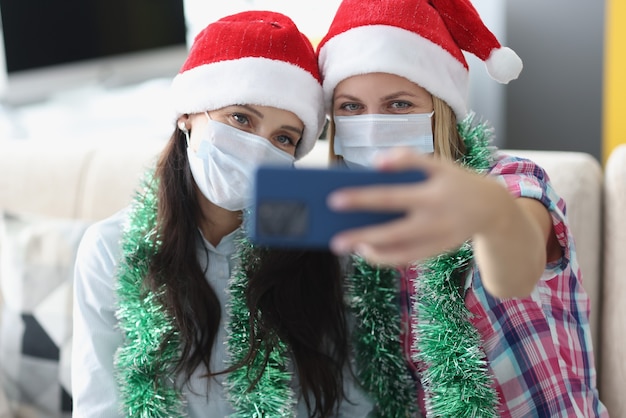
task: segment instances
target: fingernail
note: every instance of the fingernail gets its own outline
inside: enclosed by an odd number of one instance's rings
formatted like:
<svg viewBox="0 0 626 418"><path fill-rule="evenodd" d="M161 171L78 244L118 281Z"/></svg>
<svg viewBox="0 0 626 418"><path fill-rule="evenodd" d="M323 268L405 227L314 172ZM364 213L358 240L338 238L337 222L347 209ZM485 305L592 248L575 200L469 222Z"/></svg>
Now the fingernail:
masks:
<svg viewBox="0 0 626 418"><path fill-rule="evenodd" d="M346 202L346 200L342 193L331 193L328 197L327 201L327 205L332 209L341 209L345 206Z"/></svg>
<svg viewBox="0 0 626 418"><path fill-rule="evenodd" d="M340 255L349 253L350 252L350 248L347 241L343 239L339 238L335 238L331 240L330 245L330 249L335 253Z"/></svg>

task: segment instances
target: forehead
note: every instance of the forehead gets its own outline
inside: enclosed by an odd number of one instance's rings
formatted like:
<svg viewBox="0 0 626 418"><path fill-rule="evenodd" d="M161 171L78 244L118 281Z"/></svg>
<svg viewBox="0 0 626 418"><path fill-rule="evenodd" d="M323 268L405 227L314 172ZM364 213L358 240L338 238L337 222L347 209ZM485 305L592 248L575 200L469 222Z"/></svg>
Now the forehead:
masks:
<svg viewBox="0 0 626 418"><path fill-rule="evenodd" d="M427 90L407 79L397 75L386 73L370 73L353 76L345 79L340 82L335 89L334 96L336 97L342 94L350 95L358 97L362 95L373 96L383 96L400 92L405 92L414 95L423 96L421 95L430 96L430 94Z"/></svg>

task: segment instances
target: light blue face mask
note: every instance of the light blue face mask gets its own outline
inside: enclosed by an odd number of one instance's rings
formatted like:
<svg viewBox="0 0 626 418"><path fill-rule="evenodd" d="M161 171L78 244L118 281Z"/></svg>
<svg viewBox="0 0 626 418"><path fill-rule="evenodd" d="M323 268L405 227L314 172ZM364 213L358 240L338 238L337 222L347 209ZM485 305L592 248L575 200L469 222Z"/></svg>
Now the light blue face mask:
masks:
<svg viewBox="0 0 626 418"><path fill-rule="evenodd" d="M209 120L204 132L202 140L197 151L193 151L189 146L187 150L191 172L196 183L206 198L218 206L233 211L241 210L251 204L255 169L262 164L292 166L295 160L293 156L277 148L264 138L235 128L219 122Z"/></svg>
<svg viewBox="0 0 626 418"><path fill-rule="evenodd" d="M434 112L424 114L390 115L373 114L350 116L335 116L334 120L335 124L334 149L335 154L343 157L344 161L348 167L372 167L374 159L377 153L395 147L408 147L419 153L425 154L434 152L432 125L431 119Z"/></svg>

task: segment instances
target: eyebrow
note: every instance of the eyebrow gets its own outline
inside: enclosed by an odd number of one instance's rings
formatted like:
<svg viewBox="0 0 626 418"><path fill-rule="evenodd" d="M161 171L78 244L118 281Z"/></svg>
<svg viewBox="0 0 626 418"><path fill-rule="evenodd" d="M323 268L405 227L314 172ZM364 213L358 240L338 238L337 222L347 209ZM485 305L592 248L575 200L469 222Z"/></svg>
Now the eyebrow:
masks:
<svg viewBox="0 0 626 418"><path fill-rule="evenodd" d="M237 105L235 106L241 107L254 114L261 119L263 119L264 115L260 112L252 107L248 105ZM281 128L287 130L291 131L295 133L301 137L303 134L303 130L302 130L290 125L282 125Z"/></svg>
<svg viewBox="0 0 626 418"><path fill-rule="evenodd" d="M384 97L383 100L390 100L403 96L418 97L418 96L412 93L405 91L400 91L393 93Z"/></svg>
<svg viewBox="0 0 626 418"><path fill-rule="evenodd" d="M412 93L405 91L399 91L390 94L384 97L383 97L381 101L385 101L395 99L403 96L418 97L418 96ZM349 100L357 101L361 100L358 97L347 94L340 94L333 99L336 100L340 98L348 99Z"/></svg>
<svg viewBox="0 0 626 418"><path fill-rule="evenodd" d="M332 99L335 101L338 99L343 98L354 101L358 101L361 100L357 97L347 94L340 94L336 96Z"/></svg>
<svg viewBox="0 0 626 418"><path fill-rule="evenodd" d="M287 130L291 131L299 135L299 137L302 137L303 133L303 130L301 130L293 126L289 125L282 125L281 128Z"/></svg>
<svg viewBox="0 0 626 418"><path fill-rule="evenodd" d="M264 118L264 115L262 113L248 105L237 105L235 106L241 107L247 110L252 113L253 113L258 117L262 119Z"/></svg>

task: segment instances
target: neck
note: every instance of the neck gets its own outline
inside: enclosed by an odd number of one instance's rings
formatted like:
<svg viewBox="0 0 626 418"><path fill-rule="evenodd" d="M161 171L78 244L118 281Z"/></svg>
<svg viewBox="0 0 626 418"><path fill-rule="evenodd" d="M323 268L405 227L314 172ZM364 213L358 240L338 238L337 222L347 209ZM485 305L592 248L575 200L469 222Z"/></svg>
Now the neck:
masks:
<svg viewBox="0 0 626 418"><path fill-rule="evenodd" d="M229 234L239 227L241 223L241 211L230 211L214 204L204 197L201 192L197 191L199 194L199 199L202 215L199 227L205 239L216 247L221 241L223 237Z"/></svg>

